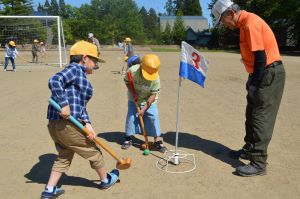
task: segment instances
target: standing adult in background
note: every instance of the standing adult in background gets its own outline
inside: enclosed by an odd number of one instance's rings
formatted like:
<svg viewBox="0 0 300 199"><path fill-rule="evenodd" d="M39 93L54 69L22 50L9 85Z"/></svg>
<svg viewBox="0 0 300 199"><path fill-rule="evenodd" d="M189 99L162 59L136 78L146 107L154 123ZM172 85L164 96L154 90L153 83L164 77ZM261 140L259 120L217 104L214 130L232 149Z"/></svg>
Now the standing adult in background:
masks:
<svg viewBox="0 0 300 199"><path fill-rule="evenodd" d="M124 41L125 43L125 55L129 58L134 55L134 51L133 47L131 43L132 42L131 38L127 37L126 37Z"/></svg>
<svg viewBox="0 0 300 199"><path fill-rule="evenodd" d="M38 61L38 52L40 52L39 45L38 46L39 42L37 39L34 39L32 46L32 54L33 58L32 59L32 63L37 63Z"/></svg>
<svg viewBox="0 0 300 199"><path fill-rule="evenodd" d="M89 33L88 36L88 40L89 42L94 44L95 45L96 45L98 53L98 56L100 56L100 44L98 39L94 37L94 34L93 33Z"/></svg>
<svg viewBox="0 0 300 199"><path fill-rule="evenodd" d="M249 176L262 175L266 174L267 160L267 149L272 136L276 118L283 92L285 80L285 72L275 37L271 29L262 18L252 13L240 9L238 5L229 0L219 0L213 5L212 12L216 20L216 25L220 24L225 27L232 29L240 28L240 47L242 60L249 75L246 85L247 93L247 101L245 126L246 134L244 138L245 144L242 149L238 151L239 158L250 160L249 165L240 166L236 168L236 173L242 176Z"/></svg>

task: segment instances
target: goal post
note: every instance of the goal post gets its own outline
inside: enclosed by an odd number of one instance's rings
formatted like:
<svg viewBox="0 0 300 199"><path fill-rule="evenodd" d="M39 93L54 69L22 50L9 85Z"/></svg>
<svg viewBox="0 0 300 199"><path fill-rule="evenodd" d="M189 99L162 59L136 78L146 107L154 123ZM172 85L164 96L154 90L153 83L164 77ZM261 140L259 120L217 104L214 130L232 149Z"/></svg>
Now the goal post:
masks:
<svg viewBox="0 0 300 199"><path fill-rule="evenodd" d="M21 59L16 59L17 64L24 65L30 65L34 64L41 65L57 65L61 67L67 63L67 57L66 48L63 30L63 24L61 18L58 16L5 16L1 15L0 18L0 44L3 49L11 39L12 40L15 41L19 52L19 58ZM33 61L32 49L33 41L38 40L37 44L38 48L38 59L37 63ZM1 57L5 50L2 50Z"/></svg>

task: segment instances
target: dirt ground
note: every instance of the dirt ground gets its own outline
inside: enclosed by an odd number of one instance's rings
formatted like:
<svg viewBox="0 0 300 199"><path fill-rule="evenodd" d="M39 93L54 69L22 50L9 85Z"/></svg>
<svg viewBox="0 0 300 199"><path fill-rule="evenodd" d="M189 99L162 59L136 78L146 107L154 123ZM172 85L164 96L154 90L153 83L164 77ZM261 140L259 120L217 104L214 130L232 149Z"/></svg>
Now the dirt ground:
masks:
<svg viewBox="0 0 300 199"><path fill-rule="evenodd" d="M172 174L161 171L156 167L156 162L164 155L155 151L149 156L143 156L141 151L136 147L132 147L127 150L120 149L120 144L123 140L124 126L127 108L126 88L119 72L123 65L121 51L103 51L103 57L106 61L99 70L89 77L95 89L95 94L88 106L88 111L93 123L93 127L106 144L114 150L122 157L131 157L133 161L130 169L121 172L120 176L121 182L108 191L102 191L96 188L96 183L99 183L96 173L90 169L88 162L76 155L68 173L63 178L61 182L66 192L61 198L71 199L122 198L145 199L168 198L176 199L203 198L207 199L224 198L265 199L300 198L300 136L299 132L300 126L299 120L300 116L300 61L299 57L282 56L287 74L286 85L273 136L269 148L268 175L248 178L232 175L235 167L248 161L243 162L229 158L228 151L239 149L243 144L246 97L245 86L247 75L241 63L239 54L223 53L202 53L210 62L208 75L205 89L187 80L183 81L179 130L179 145L180 149L195 155L197 168L193 172L182 174ZM23 66L17 65L17 72L0 72L0 124L2 128L0 135L1 174L0 183L0 198L38 198L48 179L52 163L55 158L56 150L46 128L47 122L46 118L47 100L50 95L47 84L49 77L61 69L45 65L35 66ZM161 127L167 147L173 150L175 139L179 57L179 53L158 53L162 62L160 75L162 88L159 98L159 107ZM111 170L116 162L104 151L107 170ZM137 142L141 142L142 136L137 136ZM140 52L141 56L148 52ZM181 170L180 165L175 169Z"/></svg>

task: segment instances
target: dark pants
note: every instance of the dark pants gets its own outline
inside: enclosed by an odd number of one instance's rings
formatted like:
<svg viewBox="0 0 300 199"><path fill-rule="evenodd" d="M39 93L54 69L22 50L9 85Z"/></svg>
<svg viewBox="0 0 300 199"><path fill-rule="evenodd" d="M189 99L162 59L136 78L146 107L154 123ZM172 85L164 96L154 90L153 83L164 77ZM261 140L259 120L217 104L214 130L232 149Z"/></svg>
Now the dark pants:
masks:
<svg viewBox="0 0 300 199"><path fill-rule="evenodd" d="M283 92L285 81L285 72L284 68L282 64L276 66L265 69L265 72L262 80L258 88L253 97L250 97L248 92L247 98L246 117L245 127L246 131L246 135L244 139L246 143L243 147L249 154L250 161L258 166L262 168L266 167L267 163L267 149L270 142L272 136L276 118L277 114L280 104ZM251 79L250 75L248 79Z"/></svg>
<svg viewBox="0 0 300 199"><path fill-rule="evenodd" d="M16 64L15 66L14 58L10 57L5 57L5 59L4 70L5 68L6 70L9 63L9 59L11 62L14 70L15 68L16 70Z"/></svg>
<svg viewBox="0 0 300 199"><path fill-rule="evenodd" d="M38 56L37 52L32 52L32 57L33 55L32 62L33 63L37 63L38 61Z"/></svg>

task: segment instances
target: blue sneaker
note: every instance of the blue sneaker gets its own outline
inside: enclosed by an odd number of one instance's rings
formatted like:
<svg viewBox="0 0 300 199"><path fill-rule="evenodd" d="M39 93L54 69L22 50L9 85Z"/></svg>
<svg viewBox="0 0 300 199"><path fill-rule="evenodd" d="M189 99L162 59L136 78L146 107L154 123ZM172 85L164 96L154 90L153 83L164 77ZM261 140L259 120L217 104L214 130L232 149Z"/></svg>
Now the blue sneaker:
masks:
<svg viewBox="0 0 300 199"><path fill-rule="evenodd" d="M119 178L119 170L115 169L114 169L109 173L107 173L107 177L108 181L107 183L101 182L100 187L100 189L106 189L110 188L116 183L120 181Z"/></svg>
<svg viewBox="0 0 300 199"><path fill-rule="evenodd" d="M56 186L55 186L53 190L53 192L49 192L43 191L41 195L41 199L52 199L56 198L61 195L65 192L63 189Z"/></svg>

